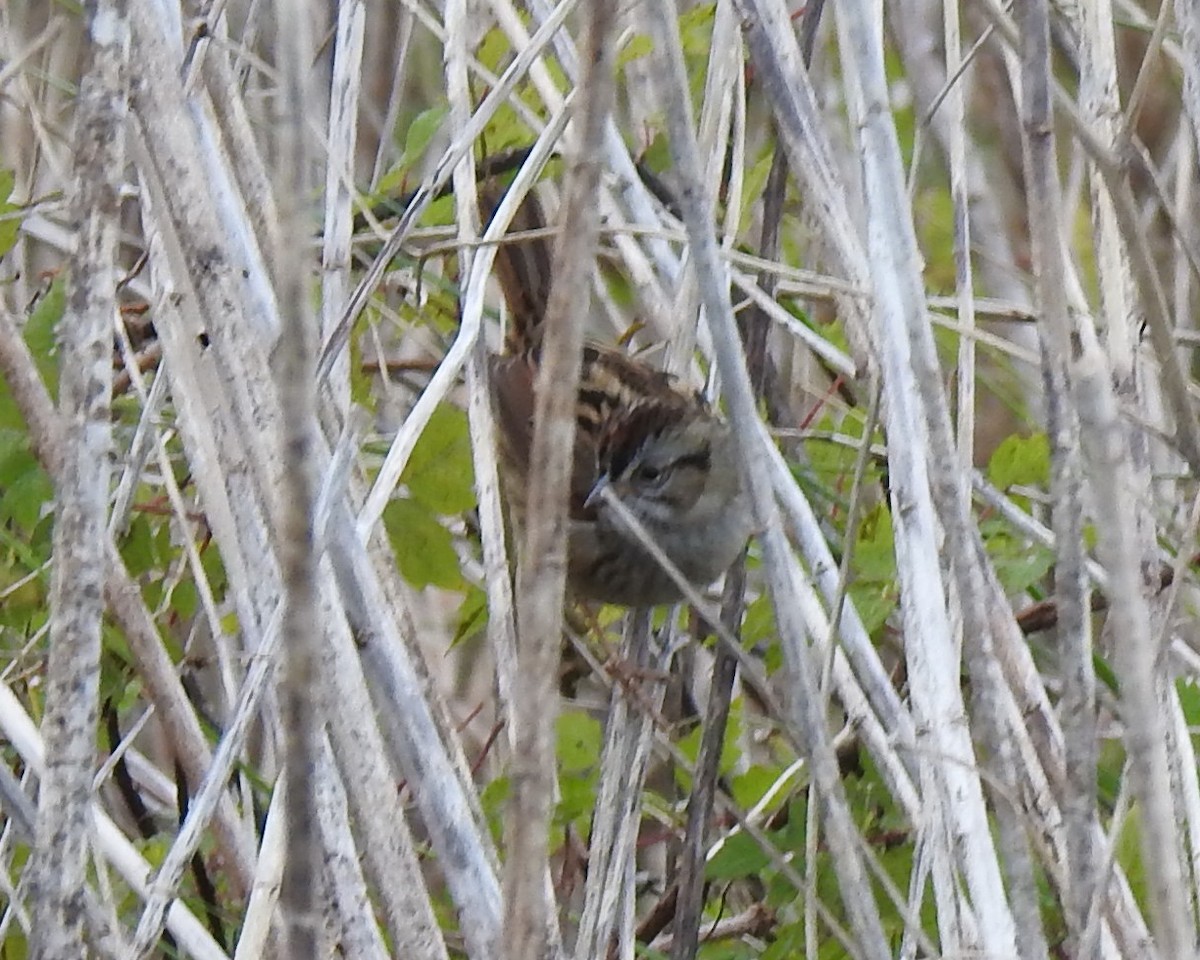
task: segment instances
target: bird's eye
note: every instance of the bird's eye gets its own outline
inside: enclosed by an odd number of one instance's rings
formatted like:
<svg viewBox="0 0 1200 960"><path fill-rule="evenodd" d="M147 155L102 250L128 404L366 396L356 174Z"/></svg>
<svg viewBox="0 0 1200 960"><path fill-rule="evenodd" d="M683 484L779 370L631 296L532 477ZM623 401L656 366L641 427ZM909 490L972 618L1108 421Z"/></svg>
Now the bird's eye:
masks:
<svg viewBox="0 0 1200 960"><path fill-rule="evenodd" d="M654 466L647 464L643 464L636 468L633 475L633 479L641 483L654 484L659 482L665 477L665 472Z"/></svg>

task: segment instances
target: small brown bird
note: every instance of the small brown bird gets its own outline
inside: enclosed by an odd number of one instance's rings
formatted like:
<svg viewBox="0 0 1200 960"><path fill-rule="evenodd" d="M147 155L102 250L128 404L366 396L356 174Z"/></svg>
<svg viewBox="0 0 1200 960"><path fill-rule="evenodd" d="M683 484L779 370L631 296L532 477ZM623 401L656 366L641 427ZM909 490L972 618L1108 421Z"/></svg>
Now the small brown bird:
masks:
<svg viewBox="0 0 1200 960"><path fill-rule="evenodd" d="M607 487L632 512L683 575L699 588L708 585L728 568L748 540L752 524L748 498L742 489L731 431L698 396L678 390L667 375L610 347L589 343L584 348L576 413L577 423L569 506L568 585L576 597L641 608L682 599L679 587L621 523L600 493ZM550 288L551 246L543 235L506 243L498 247L495 269L511 315L504 354L492 358L491 373L498 416L506 499L520 522L531 445L535 379ZM543 230L546 223L536 196L528 194L511 226L513 231Z"/></svg>

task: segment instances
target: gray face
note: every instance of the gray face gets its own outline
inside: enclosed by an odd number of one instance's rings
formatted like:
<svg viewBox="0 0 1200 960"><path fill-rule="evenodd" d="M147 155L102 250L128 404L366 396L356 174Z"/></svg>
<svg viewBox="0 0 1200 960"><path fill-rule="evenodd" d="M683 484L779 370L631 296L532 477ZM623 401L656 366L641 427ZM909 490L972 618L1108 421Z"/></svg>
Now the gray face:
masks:
<svg viewBox="0 0 1200 960"><path fill-rule="evenodd" d="M715 423L707 420L699 420L654 434L646 438L626 464L613 464L621 467L620 472L609 480L614 491L631 510L649 524L676 524L696 507L711 474Z"/></svg>
<svg viewBox="0 0 1200 960"><path fill-rule="evenodd" d="M595 463L597 479L584 503L592 519L576 523L572 533L569 571L577 592L610 602L642 606L679 600L681 593L672 579L641 544L620 515L619 506L630 512L684 578L700 587L710 583L732 563L750 535L752 519L736 467L732 435L727 425L706 415L691 415L668 423L626 418L603 435Z"/></svg>

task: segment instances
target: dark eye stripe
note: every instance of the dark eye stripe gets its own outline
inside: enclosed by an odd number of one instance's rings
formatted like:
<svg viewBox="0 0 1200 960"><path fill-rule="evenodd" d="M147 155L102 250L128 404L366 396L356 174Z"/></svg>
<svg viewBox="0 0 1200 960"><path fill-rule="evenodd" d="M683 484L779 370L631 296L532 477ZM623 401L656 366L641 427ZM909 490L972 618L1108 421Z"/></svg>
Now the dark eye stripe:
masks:
<svg viewBox="0 0 1200 960"><path fill-rule="evenodd" d="M679 457L673 464L674 467L689 467L704 471L710 469L711 465L711 450L707 447L702 450Z"/></svg>

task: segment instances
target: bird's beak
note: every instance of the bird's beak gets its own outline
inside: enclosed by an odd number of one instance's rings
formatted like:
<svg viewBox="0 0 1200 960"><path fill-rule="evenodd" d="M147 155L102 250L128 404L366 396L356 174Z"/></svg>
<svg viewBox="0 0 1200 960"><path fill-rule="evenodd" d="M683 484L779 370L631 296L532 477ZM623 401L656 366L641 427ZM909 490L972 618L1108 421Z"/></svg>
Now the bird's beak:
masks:
<svg viewBox="0 0 1200 960"><path fill-rule="evenodd" d="M599 504L603 497L604 490L609 487L610 483L609 475L605 474L598 479L588 494L584 504L585 508L592 508Z"/></svg>

